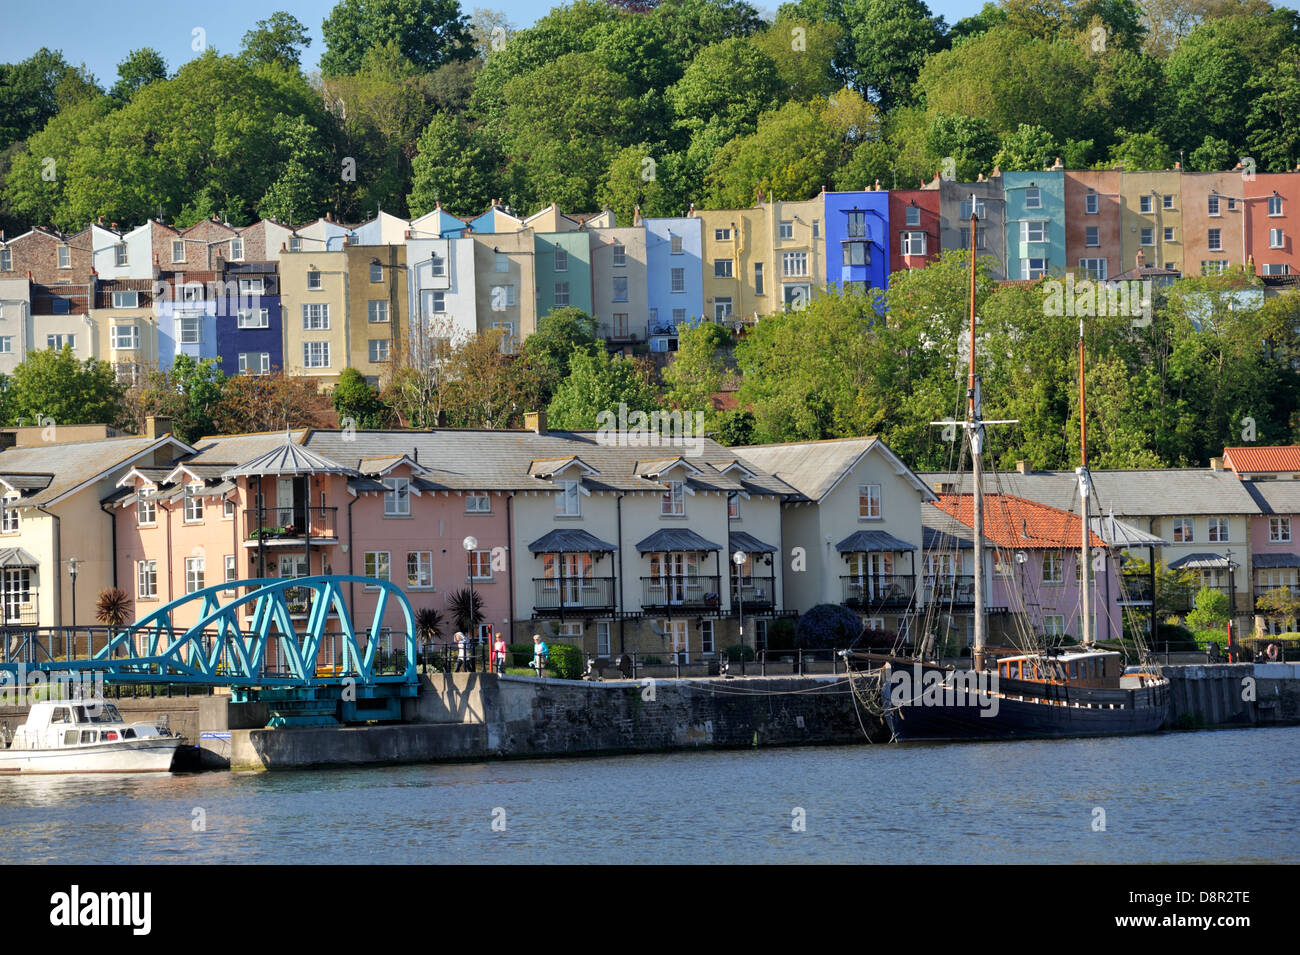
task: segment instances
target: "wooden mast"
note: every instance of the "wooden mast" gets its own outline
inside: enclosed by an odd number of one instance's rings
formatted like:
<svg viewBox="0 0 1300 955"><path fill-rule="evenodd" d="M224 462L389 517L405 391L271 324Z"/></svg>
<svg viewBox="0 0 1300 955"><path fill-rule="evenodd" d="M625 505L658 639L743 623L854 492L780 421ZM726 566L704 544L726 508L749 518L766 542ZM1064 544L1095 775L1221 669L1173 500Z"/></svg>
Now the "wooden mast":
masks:
<svg viewBox="0 0 1300 955"><path fill-rule="evenodd" d="M1077 470L1081 504L1081 539L1079 576L1081 592L1081 640L1084 647L1093 643L1090 585L1090 550L1089 517L1090 479L1087 463L1086 400L1084 338L1083 320L1080 319L1078 351L1079 369L1079 397L1081 444L1081 465Z"/></svg>
<svg viewBox="0 0 1300 955"><path fill-rule="evenodd" d="M976 242L978 223L976 195L971 193L970 239L969 320L969 363L967 425L966 430L970 441L972 460L973 521L974 600L973 668L977 671L983 670L986 646L983 567L984 557L982 465L983 432L980 420L981 413L978 377L975 364L976 344L976 323L975 300L976 278Z"/></svg>

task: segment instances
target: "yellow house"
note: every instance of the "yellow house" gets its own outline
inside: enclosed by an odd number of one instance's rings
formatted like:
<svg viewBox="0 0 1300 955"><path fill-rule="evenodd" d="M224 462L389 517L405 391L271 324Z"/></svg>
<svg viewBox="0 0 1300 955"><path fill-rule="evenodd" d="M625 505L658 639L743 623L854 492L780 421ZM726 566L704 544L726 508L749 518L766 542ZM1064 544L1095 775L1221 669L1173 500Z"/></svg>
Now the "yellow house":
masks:
<svg viewBox="0 0 1300 955"><path fill-rule="evenodd" d="M475 296L477 328L480 333L496 329L504 331L503 350L512 351L520 341L536 330L537 314L534 231L527 229L519 232L474 235L476 289Z"/></svg>
<svg viewBox="0 0 1300 955"><path fill-rule="evenodd" d="M1181 197L1181 173L1177 170L1139 172L1123 172L1120 177L1121 272L1134 268L1139 248L1147 265L1184 271L1183 211Z"/></svg>
<svg viewBox="0 0 1300 955"><path fill-rule="evenodd" d="M761 201L749 210L704 210L693 213L702 221L705 316L726 323L750 322L787 308L800 309L823 288L817 277L825 274L822 225L823 200L820 196L811 200L794 202Z"/></svg>
<svg viewBox="0 0 1300 955"><path fill-rule="evenodd" d="M349 353L348 316L349 255L348 251L317 251L283 252L280 258L281 293L284 335L284 371L289 374L318 378L322 387L333 385L348 363Z"/></svg>
<svg viewBox="0 0 1300 955"><path fill-rule="evenodd" d="M378 385L381 378L386 378L401 357L404 344L403 317L408 314L408 289L405 245L349 246L344 251L347 264L347 350L342 356L342 367L354 367L373 385Z"/></svg>

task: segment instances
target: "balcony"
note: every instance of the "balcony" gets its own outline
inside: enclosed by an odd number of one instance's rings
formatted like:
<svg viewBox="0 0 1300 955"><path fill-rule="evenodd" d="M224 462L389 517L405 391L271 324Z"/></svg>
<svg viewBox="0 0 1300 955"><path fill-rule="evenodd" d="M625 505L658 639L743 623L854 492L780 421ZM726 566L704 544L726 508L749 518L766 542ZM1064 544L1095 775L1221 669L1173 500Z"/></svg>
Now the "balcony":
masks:
<svg viewBox="0 0 1300 955"><path fill-rule="evenodd" d="M268 546L279 546L300 544L307 540L320 544L337 543L337 507L310 507L295 505L245 509L244 514L246 531L245 547Z"/></svg>
<svg viewBox="0 0 1300 955"><path fill-rule="evenodd" d="M534 595L533 610L535 616L575 616L613 612L615 608L615 582L613 577L575 577L559 579L554 577L534 578Z"/></svg>
<svg viewBox="0 0 1300 955"><path fill-rule="evenodd" d="M859 610L903 609L910 605L915 592L915 575L877 575L873 576L841 576L842 602L847 608Z"/></svg>
<svg viewBox="0 0 1300 955"><path fill-rule="evenodd" d="M1289 590L1293 596L1300 596L1300 589L1295 583L1289 584L1261 585L1258 584L1254 586L1254 596L1257 600L1260 597L1283 590Z"/></svg>
<svg viewBox="0 0 1300 955"><path fill-rule="evenodd" d="M1121 574L1122 586L1118 601L1122 605L1152 604L1154 592L1151 579L1146 575L1141 575Z"/></svg>
<svg viewBox="0 0 1300 955"><path fill-rule="evenodd" d="M755 576L742 578L739 583L733 578L731 582L731 601L734 609L743 604L743 611L756 613L775 609L774 576Z"/></svg>
<svg viewBox="0 0 1300 955"><path fill-rule="evenodd" d="M975 584L973 575L953 575L951 576L928 577L923 580L923 596L926 604L936 603L942 606L974 607Z"/></svg>
<svg viewBox="0 0 1300 955"><path fill-rule="evenodd" d="M720 608L719 576L691 575L664 575L641 578L642 590L641 607L647 610L663 610L671 614L675 610L716 610Z"/></svg>
<svg viewBox="0 0 1300 955"><path fill-rule="evenodd" d="M1216 590L1224 594L1228 599L1230 613L1236 613L1238 608L1234 593L1228 585L1202 585L1198 584L1183 592L1169 594L1159 601L1158 606L1159 610L1180 615L1188 613L1195 607L1195 595L1202 589Z"/></svg>
<svg viewBox="0 0 1300 955"><path fill-rule="evenodd" d="M8 591L3 594L4 619L2 624L7 627L35 627L38 622L38 588L30 587L25 589Z"/></svg>

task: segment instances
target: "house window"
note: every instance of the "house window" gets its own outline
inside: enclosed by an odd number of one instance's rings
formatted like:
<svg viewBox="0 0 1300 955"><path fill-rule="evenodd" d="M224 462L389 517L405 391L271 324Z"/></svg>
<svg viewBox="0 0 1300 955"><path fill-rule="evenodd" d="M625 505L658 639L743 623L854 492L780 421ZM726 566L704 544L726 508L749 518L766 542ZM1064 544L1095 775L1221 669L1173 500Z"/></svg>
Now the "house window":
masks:
<svg viewBox="0 0 1300 955"><path fill-rule="evenodd" d="M1043 220L1026 220L1021 222L1021 242L1036 242L1040 243L1046 241L1046 231L1047 223Z"/></svg>
<svg viewBox="0 0 1300 955"><path fill-rule="evenodd" d="M1174 241L1174 227L1165 227L1163 231L1163 237L1165 242L1170 242Z"/></svg>
<svg viewBox="0 0 1300 955"><path fill-rule="evenodd" d="M1140 229L1140 244L1143 246L1154 246L1154 228L1150 227L1144 227Z"/></svg>
<svg viewBox="0 0 1300 955"><path fill-rule="evenodd" d="M976 232L976 240L975 245L976 249L986 249L986 229L983 227L977 227ZM960 247L967 250L970 246L970 232L969 227L964 227L960 229Z"/></svg>
<svg viewBox="0 0 1300 955"><path fill-rule="evenodd" d="M389 302L386 300L370 300L367 304L367 308L368 322L372 324L381 323L387 323L389 320Z"/></svg>
<svg viewBox="0 0 1300 955"><path fill-rule="evenodd" d="M408 516L410 512L410 496L409 479L405 477L384 478L382 482L387 489L384 496L384 510L385 516Z"/></svg>
<svg viewBox="0 0 1300 955"><path fill-rule="evenodd" d="M302 238L295 235L288 238L288 252L301 252Z"/></svg>
<svg viewBox="0 0 1300 955"><path fill-rule="evenodd" d="M1220 208L1219 197L1214 195L1208 196L1208 214L1212 216L1216 216L1220 215Z"/></svg>
<svg viewBox="0 0 1300 955"><path fill-rule="evenodd" d="M0 531L7 533L16 533L20 528L20 517L17 508L7 506L3 506L0 510Z"/></svg>
<svg viewBox="0 0 1300 955"><path fill-rule="evenodd" d="M1085 228L1085 245L1089 247L1097 247L1100 245L1099 236L1099 227L1093 226L1089 226Z"/></svg>
<svg viewBox="0 0 1300 955"><path fill-rule="evenodd" d="M245 329L269 328L269 310L265 308L258 309L241 309L237 311L237 328Z"/></svg>
<svg viewBox="0 0 1300 955"><path fill-rule="evenodd" d="M714 278L729 278L733 277L733 263L731 259L714 259Z"/></svg>
<svg viewBox="0 0 1300 955"><path fill-rule="evenodd" d="M445 292L439 291L431 291L429 300L432 313L437 314L442 314L446 312L446 296Z"/></svg>
<svg viewBox="0 0 1300 955"><path fill-rule="evenodd" d="M755 293L760 296L764 294L764 274L762 262L754 262L754 277Z"/></svg>
<svg viewBox="0 0 1300 955"><path fill-rule="evenodd" d="M1011 554L1000 549L995 549L993 555L993 573L996 578L1011 578L1013 575L1015 564Z"/></svg>
<svg viewBox="0 0 1300 955"><path fill-rule="evenodd" d="M781 221L779 225L779 238L784 240L793 238L793 221L787 220L785 221Z"/></svg>
<svg viewBox="0 0 1300 955"><path fill-rule="evenodd" d="M302 326L304 330L328 330L330 326L329 303L302 304Z"/></svg>
<svg viewBox="0 0 1300 955"><path fill-rule="evenodd" d="M369 361L373 363L388 362L390 353L390 343L388 339L374 339L368 340L369 356Z"/></svg>
<svg viewBox="0 0 1300 955"><path fill-rule="evenodd" d="M608 657L611 652L610 634L611 630L609 621L596 621L596 638L597 656Z"/></svg>
<svg viewBox="0 0 1300 955"><path fill-rule="evenodd" d="M244 248L242 238L234 238L230 240L230 259L233 261L241 261L244 257Z"/></svg>
<svg viewBox="0 0 1300 955"><path fill-rule="evenodd" d="M865 212L857 211L852 211L847 213L846 234L848 238L866 238ZM909 225L916 224L909 221Z"/></svg>
<svg viewBox="0 0 1300 955"><path fill-rule="evenodd" d="M1275 543L1287 543L1291 542L1291 521L1290 517L1269 517L1269 541Z"/></svg>
<svg viewBox="0 0 1300 955"><path fill-rule="evenodd" d="M1221 240L1221 229L1209 229L1207 233L1207 241L1209 250L1214 251L1222 251Z"/></svg>
<svg viewBox="0 0 1300 955"><path fill-rule="evenodd" d="M564 480L555 482L560 492L555 495L555 515L565 517L576 517L580 515L580 482L576 480Z"/></svg>
<svg viewBox="0 0 1300 955"><path fill-rule="evenodd" d="M1223 543L1229 542L1229 521L1225 518L1208 518L1208 542Z"/></svg>
<svg viewBox="0 0 1300 955"><path fill-rule="evenodd" d="M0 336L0 354L11 354L13 351L13 336Z"/></svg>
<svg viewBox="0 0 1300 955"><path fill-rule="evenodd" d="M390 552L385 551L381 552L364 552L364 575L370 577L385 581L390 581Z"/></svg>
<svg viewBox="0 0 1300 955"><path fill-rule="evenodd" d="M684 268L671 268L671 284L670 288L672 293L680 293L684 292Z"/></svg>
<svg viewBox="0 0 1300 955"><path fill-rule="evenodd" d="M1153 197L1148 195L1144 195L1140 197L1140 213L1149 214L1153 212Z"/></svg>
<svg viewBox="0 0 1300 955"><path fill-rule="evenodd" d="M485 493L470 493L465 495L465 513L482 514L490 513L491 509L490 504L490 496Z"/></svg>
<svg viewBox="0 0 1300 955"><path fill-rule="evenodd" d="M494 252L494 271L500 273L508 272L509 262L507 254L498 252Z"/></svg>
<svg viewBox="0 0 1300 955"><path fill-rule="evenodd" d="M842 264L848 266L865 266L870 264L868 243L864 241L844 241L842 245Z"/></svg>
<svg viewBox="0 0 1300 955"><path fill-rule="evenodd" d="M112 308L134 308L138 307L139 293L136 291L114 291L112 294Z"/></svg>
<svg viewBox="0 0 1300 955"><path fill-rule="evenodd" d="M628 278L625 276L615 276L612 280L612 301L617 302L628 302Z"/></svg>
<svg viewBox="0 0 1300 955"><path fill-rule="evenodd" d="M672 311L672 319L674 330L675 330L686 322L686 310L683 308L674 308Z"/></svg>
<svg viewBox="0 0 1300 955"><path fill-rule="evenodd" d="M184 492L184 522L194 522L203 520L204 506L201 485L187 485Z"/></svg>
<svg viewBox="0 0 1300 955"><path fill-rule="evenodd" d="M321 272L317 271L307 271L307 290L322 290L322 281Z"/></svg>
<svg viewBox="0 0 1300 955"><path fill-rule="evenodd" d="M1267 214L1270 216L1280 216L1283 214L1282 199L1280 196L1270 196L1268 199L1268 210Z"/></svg>
<svg viewBox="0 0 1300 955"><path fill-rule="evenodd" d="M1095 281L1105 281L1107 277L1107 260L1104 258L1085 258L1079 260L1079 270L1083 275L1083 277L1091 279Z"/></svg>
<svg viewBox="0 0 1300 955"><path fill-rule="evenodd" d="M859 519L879 519L881 515L881 486L877 484L860 485L859 492Z"/></svg>
<svg viewBox="0 0 1300 955"><path fill-rule="evenodd" d="M1284 235L1282 229L1270 229L1269 233L1270 241L1270 248L1275 249L1280 249L1284 248Z"/></svg>
<svg viewBox="0 0 1300 955"><path fill-rule="evenodd" d="M554 270L557 272L568 272L568 253L566 249L557 247L554 253Z"/></svg>
<svg viewBox="0 0 1300 955"><path fill-rule="evenodd" d="M712 654L714 651L714 620L701 620L700 625L701 640L700 649L702 654Z"/></svg>
<svg viewBox="0 0 1300 955"><path fill-rule="evenodd" d="M138 492L137 503L137 524L140 526L149 526L156 524L156 504L155 500L144 496L146 492L142 490Z"/></svg>
<svg viewBox="0 0 1300 955"><path fill-rule="evenodd" d="M677 235L672 235L670 238L670 254L683 254L683 248L682 237Z"/></svg>
<svg viewBox="0 0 1300 955"><path fill-rule="evenodd" d="M191 557L185 559L186 593L191 594L203 589L205 585L205 557Z"/></svg>
<svg viewBox="0 0 1300 955"><path fill-rule="evenodd" d="M1043 618L1045 635L1050 636L1063 636L1065 632L1065 619L1064 615L1054 614L1045 614Z"/></svg>
<svg viewBox="0 0 1300 955"><path fill-rule="evenodd" d="M729 241L732 237L732 230L729 228L718 228L714 230L714 235L715 241Z"/></svg>
<svg viewBox="0 0 1300 955"><path fill-rule="evenodd" d="M377 262L372 262L369 266L369 279L371 283L380 283L383 279L383 267L381 263Z"/></svg>
<svg viewBox="0 0 1300 955"><path fill-rule="evenodd" d="M1290 275L1289 264L1283 264L1266 264L1262 265L1261 275ZM1 346L0 351L4 350Z"/></svg>
<svg viewBox="0 0 1300 955"><path fill-rule="evenodd" d="M919 227L921 224L921 209L916 206L908 206L905 211L905 225L911 227Z"/></svg>
<svg viewBox="0 0 1300 955"><path fill-rule="evenodd" d="M1041 189L1036 187L1026 188L1025 197L1025 208L1042 208L1041 193Z"/></svg>
<svg viewBox="0 0 1300 955"><path fill-rule="evenodd" d="M201 319L197 316L193 317L182 317L180 321L180 340L182 344L199 344L201 341Z"/></svg>
<svg viewBox="0 0 1300 955"><path fill-rule="evenodd" d="M6 248L0 248L0 271L12 271L12 254L10 249Z"/></svg>
<svg viewBox="0 0 1300 955"><path fill-rule="evenodd" d="M61 350L65 345L71 349L75 349L75 334L69 334L61 333L47 335L47 347L52 350Z"/></svg>
<svg viewBox="0 0 1300 955"><path fill-rule="evenodd" d="M1221 274L1227 271L1228 265L1228 260L1201 260L1201 275L1212 275Z"/></svg>
<svg viewBox="0 0 1300 955"><path fill-rule="evenodd" d="M1172 194L1166 194L1162 196L1163 208L1167 210L1173 210L1173 202L1174 198Z"/></svg>
<svg viewBox="0 0 1300 955"><path fill-rule="evenodd" d="M1098 214L1099 208L1099 196L1094 192L1089 192L1085 198L1085 214Z"/></svg>
<svg viewBox="0 0 1300 955"><path fill-rule="evenodd" d="M139 348L139 330L137 325L133 324L113 325L111 331L111 348L122 350Z"/></svg>
<svg viewBox="0 0 1300 955"><path fill-rule="evenodd" d="M714 301L714 318L716 322L721 322L728 318L732 315L732 299L729 297L716 297Z"/></svg>
<svg viewBox="0 0 1300 955"><path fill-rule="evenodd" d="M487 549L470 551L469 558L471 576L476 580L492 580L491 557L491 551Z"/></svg>
<svg viewBox="0 0 1300 955"><path fill-rule="evenodd" d="M264 294L265 290L265 279L261 277L254 278L241 278L238 283L239 293L241 297Z"/></svg>
<svg viewBox="0 0 1300 955"><path fill-rule="evenodd" d="M1021 260L1022 264L1022 269L1027 279L1038 279L1045 276L1047 269L1047 260L1044 258L1028 258Z"/></svg>
<svg viewBox="0 0 1300 955"><path fill-rule="evenodd" d="M446 277L446 258L431 252L430 261L431 276L436 277Z"/></svg>
<svg viewBox="0 0 1300 955"><path fill-rule="evenodd" d="M304 342L303 349L303 363L305 368L330 368L330 342Z"/></svg>
<svg viewBox="0 0 1300 955"><path fill-rule="evenodd" d="M157 595L157 560L142 560L137 562L137 598L142 599L154 599Z"/></svg>
<svg viewBox="0 0 1300 955"><path fill-rule="evenodd" d="M669 481L661 499L661 516L684 516L684 486L682 481Z"/></svg>
<svg viewBox="0 0 1300 955"><path fill-rule="evenodd" d="M172 243L172 261L176 263L185 262L185 245L183 241L175 239Z"/></svg>
<svg viewBox="0 0 1300 955"><path fill-rule="evenodd" d="M808 253L804 251L782 252L782 276L806 276L808 272Z"/></svg>
<svg viewBox="0 0 1300 955"><path fill-rule="evenodd" d="M507 285L493 286L491 289L491 303L493 310L500 310L509 307L514 307L517 302L515 285Z"/></svg>
<svg viewBox="0 0 1300 955"><path fill-rule="evenodd" d="M236 509L235 500L227 498L223 500L223 519L233 519Z"/></svg>
<svg viewBox="0 0 1300 955"><path fill-rule="evenodd" d="M432 557L432 551L419 551L407 553L407 587L414 589L429 589L433 587Z"/></svg>
<svg viewBox="0 0 1300 955"><path fill-rule="evenodd" d="M613 313L612 320L613 337L617 339L621 339L630 337L629 326L629 313Z"/></svg>
<svg viewBox="0 0 1300 955"><path fill-rule="evenodd" d="M624 244L615 242L612 247L612 267L626 267L626 250Z"/></svg>
<svg viewBox="0 0 1300 955"><path fill-rule="evenodd" d="M513 322L493 322L492 329L501 331L500 352L503 354L514 354L515 350L515 327Z"/></svg>
<svg viewBox="0 0 1300 955"><path fill-rule="evenodd" d="M972 211L971 200L965 200L960 203L960 219L967 220L971 217ZM981 199L976 199L974 209L976 218L981 219L986 218L985 200Z"/></svg>
<svg viewBox="0 0 1300 955"><path fill-rule="evenodd" d="M259 353L238 353L238 368L239 374L268 374L270 370L270 354L265 352Z"/></svg>
<svg viewBox="0 0 1300 955"><path fill-rule="evenodd" d="M1058 550L1048 550L1043 553L1042 574L1042 582L1046 584L1058 584L1063 583L1064 579L1063 569L1064 565L1064 560L1062 552Z"/></svg>
<svg viewBox="0 0 1300 955"><path fill-rule="evenodd" d="M739 520L741 516L740 503L739 495L733 494L728 498L728 516L729 520Z"/></svg>
<svg viewBox="0 0 1300 955"><path fill-rule="evenodd" d="M70 258L70 248L67 246L60 246L58 249L58 268L65 269L71 267Z"/></svg>
<svg viewBox="0 0 1300 955"><path fill-rule="evenodd" d="M1194 541L1193 521L1189 518L1175 518L1173 521L1172 539L1174 543L1190 543Z"/></svg>

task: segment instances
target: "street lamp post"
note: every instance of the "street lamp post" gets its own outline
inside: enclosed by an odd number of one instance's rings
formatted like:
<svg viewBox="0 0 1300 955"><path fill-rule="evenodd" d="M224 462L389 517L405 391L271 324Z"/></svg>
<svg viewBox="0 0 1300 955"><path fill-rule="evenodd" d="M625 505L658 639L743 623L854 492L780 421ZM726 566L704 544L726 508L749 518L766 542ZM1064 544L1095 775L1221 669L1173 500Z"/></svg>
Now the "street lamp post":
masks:
<svg viewBox="0 0 1300 955"><path fill-rule="evenodd" d="M478 540L473 535L463 538L463 546L467 554L467 562L470 596L468 614L472 640L471 647L471 654L476 653L478 638L478 633L476 625L474 580L474 552L478 547Z"/></svg>
<svg viewBox="0 0 1300 955"><path fill-rule="evenodd" d="M76 628L77 624L76 615L76 580L78 572L78 558L72 556L68 558L68 571L71 582L71 599L72 605L71 609L72 625L73 634L72 635L74 650L76 646Z"/></svg>
<svg viewBox="0 0 1300 955"><path fill-rule="evenodd" d="M743 591L742 568L746 560L746 554L738 549L732 556L733 563L736 565L737 579L738 624L738 632L742 662L745 645L744 636L743 601Z"/></svg>

